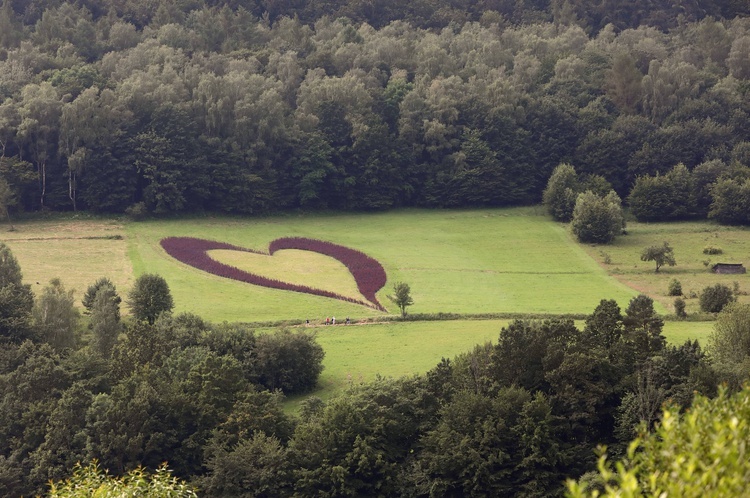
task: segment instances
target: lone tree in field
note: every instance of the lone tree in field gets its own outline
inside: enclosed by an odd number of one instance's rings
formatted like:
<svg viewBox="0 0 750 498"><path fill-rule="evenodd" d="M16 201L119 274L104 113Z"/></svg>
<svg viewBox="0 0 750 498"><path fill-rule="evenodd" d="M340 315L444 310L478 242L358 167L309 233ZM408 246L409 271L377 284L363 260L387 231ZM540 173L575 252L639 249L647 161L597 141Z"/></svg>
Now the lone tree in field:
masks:
<svg viewBox="0 0 750 498"><path fill-rule="evenodd" d="M158 316L162 313L171 311L174 306L173 300L168 286L163 277L155 274L145 274L138 277L128 296L127 304L136 319L153 324Z"/></svg>
<svg viewBox="0 0 750 498"><path fill-rule="evenodd" d="M392 302L398 306L402 313L402 317L406 317L406 308L414 303L410 293L410 287L408 284L401 282L394 283L394 294L387 296Z"/></svg>
<svg viewBox="0 0 750 498"><path fill-rule="evenodd" d="M654 261L656 266L655 272L659 272L659 269L664 265L675 266L676 262L675 261L673 249L666 240L662 246L651 246L644 248L641 254L641 261Z"/></svg>

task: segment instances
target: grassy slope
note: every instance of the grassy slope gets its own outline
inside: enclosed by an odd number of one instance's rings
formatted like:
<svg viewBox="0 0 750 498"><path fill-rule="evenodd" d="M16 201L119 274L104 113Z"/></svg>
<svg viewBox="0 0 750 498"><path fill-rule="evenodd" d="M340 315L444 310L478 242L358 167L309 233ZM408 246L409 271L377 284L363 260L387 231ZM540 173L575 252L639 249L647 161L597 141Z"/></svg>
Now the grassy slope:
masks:
<svg viewBox="0 0 750 498"><path fill-rule="evenodd" d="M681 283L687 306L688 315L699 312L699 294L705 286L722 283L731 287L737 282L742 292L750 291L750 274L734 275L716 275L709 272L704 262L744 263L746 267L750 266L750 229L746 227L727 227L704 221L675 223L629 223L627 236L618 238L612 246L584 246L585 250L613 276L630 287L649 295L671 312L674 298L666 295L669 281L676 277ZM654 273L655 263L640 261L642 248L653 245L660 245L667 240L674 249L677 266L661 268L659 273ZM724 253L720 255L705 255L702 250L709 245L722 248ZM608 265L604 264L604 253L609 255L612 262ZM750 302L750 297L742 295L738 298L744 302Z"/></svg>
<svg viewBox="0 0 750 498"><path fill-rule="evenodd" d="M588 313L603 298L613 298L626 303L635 293L609 276L576 244L571 241L563 226L551 222L536 208L490 210L442 211L414 210L372 214L349 214L294 216L253 219L209 218L174 221L152 221L128 225L129 249L136 273L155 272L164 276L170 284L178 310L192 311L210 320L259 321L286 319L310 319L316 321L331 316L372 317L380 313L364 307L330 299L257 287L212 276L171 259L160 249L159 240L167 236L192 236L224 241L258 250L266 250L269 242L282 236L305 236L330 241L360 250L379 260L387 272L389 284L377 295L383 304L392 308L386 296L395 281L410 283L415 304L409 311L416 313L452 312L457 313ZM345 270L326 269L317 277L318 287L340 289L334 280L350 278ZM224 255L236 264L275 276L268 264L253 264L254 256ZM298 276L295 270L286 273L291 281L309 283L316 280L316 275ZM279 261L280 272L285 272L284 262ZM287 268L295 268L293 260Z"/></svg>

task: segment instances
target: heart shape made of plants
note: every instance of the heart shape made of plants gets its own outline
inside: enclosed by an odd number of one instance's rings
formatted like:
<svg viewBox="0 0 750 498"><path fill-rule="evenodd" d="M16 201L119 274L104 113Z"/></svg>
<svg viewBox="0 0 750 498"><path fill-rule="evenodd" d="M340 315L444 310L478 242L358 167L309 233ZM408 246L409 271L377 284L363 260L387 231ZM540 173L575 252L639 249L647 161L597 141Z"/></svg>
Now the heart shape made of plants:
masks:
<svg viewBox="0 0 750 498"><path fill-rule="evenodd" d="M267 253L237 246L228 243L190 237L167 237L160 241L162 248L172 257L185 264L218 276L270 288L299 292L346 301L370 307L382 311L387 311L376 298L376 293L386 284L386 272L377 260L359 251L343 246L324 241L298 237L279 238L270 243ZM368 301L363 301L330 291L261 276L215 260L207 252L214 250L230 250L272 256L278 250L292 249L310 251L330 257L340 262L348 269L355 281L359 291Z"/></svg>

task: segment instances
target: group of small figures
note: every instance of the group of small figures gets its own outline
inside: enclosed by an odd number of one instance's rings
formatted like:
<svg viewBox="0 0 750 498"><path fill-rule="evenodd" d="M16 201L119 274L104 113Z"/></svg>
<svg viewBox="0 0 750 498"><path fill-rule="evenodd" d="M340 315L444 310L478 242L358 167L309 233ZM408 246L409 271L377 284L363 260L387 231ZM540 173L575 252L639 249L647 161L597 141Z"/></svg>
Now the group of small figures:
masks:
<svg viewBox="0 0 750 498"><path fill-rule="evenodd" d="M325 321L325 325L335 325L336 323L336 318L334 317L326 317ZM344 324L348 326L351 322L349 317L346 317ZM306 320L306 324L309 326L310 324L310 319Z"/></svg>

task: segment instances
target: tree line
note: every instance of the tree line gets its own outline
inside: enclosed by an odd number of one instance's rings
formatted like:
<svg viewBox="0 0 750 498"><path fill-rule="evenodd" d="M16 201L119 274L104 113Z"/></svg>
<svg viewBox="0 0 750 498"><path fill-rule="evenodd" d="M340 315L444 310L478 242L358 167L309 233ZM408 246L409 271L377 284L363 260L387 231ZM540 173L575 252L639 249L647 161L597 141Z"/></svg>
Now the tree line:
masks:
<svg viewBox="0 0 750 498"><path fill-rule="evenodd" d="M239 324L212 325L191 314L172 315L168 286L158 275L141 276L126 300L133 317L120 320L120 297L107 278L93 283L82 299L90 318L88 328L82 331L71 292L57 279L35 297L21 281L21 269L8 247L1 246L0 259L0 493L8 497L43 493L49 481L58 481L74 473L75 464L92 462L130 481L139 465L153 471L166 461L175 476L190 483L203 496L490 496L559 496L567 478L577 478L596 468L596 446L607 445L611 456L622 456L641 424L650 427L660 418L662 404L669 399L679 411L690 406L695 392L714 397L720 382L737 391L748 376L748 305L731 303L721 312L709 344L710 358L695 340L676 346L667 344L651 299L643 295L633 298L623 312L614 300L602 300L580 330L570 319L516 320L501 330L496 343L476 346L472 351L442 361L424 375L355 384L330 401L308 396L297 417L287 414L280 405L285 394L309 392L317 383L323 352L312 336L286 330L260 335ZM100 479L95 467L76 471L79 479Z"/></svg>
<svg viewBox="0 0 750 498"><path fill-rule="evenodd" d="M705 6L702 14L683 13L676 25L618 25L615 9L593 24L583 20L583 2L515 2L510 14L502 1L485 6L478 18L467 4L466 19L436 26L403 16L397 19L333 18L356 4L325 3L332 11L294 17L282 15L321 5L270 5L262 12L251 2L40 2L3 1L0 17L0 205L13 210L89 210L140 215L189 211L256 213L281 209L383 209L400 206L493 206L537 203L555 167L565 161L583 175L600 175L626 200L637 178L667 173L680 162L691 172L708 163L727 168L748 167L750 31L745 5ZM651 7L658 19L673 6L631 1L623 10ZM403 9L419 8L419 3L409 2ZM645 22L651 14L633 17Z"/></svg>

